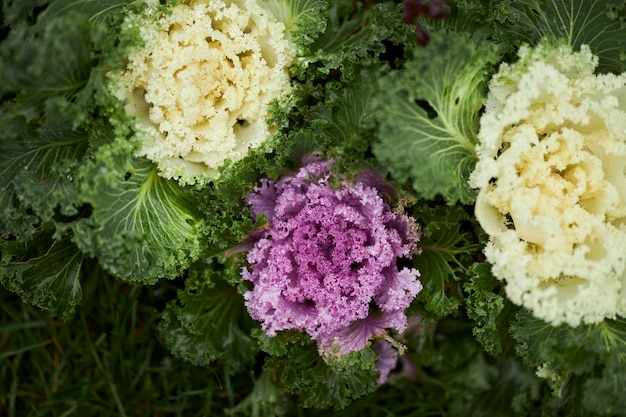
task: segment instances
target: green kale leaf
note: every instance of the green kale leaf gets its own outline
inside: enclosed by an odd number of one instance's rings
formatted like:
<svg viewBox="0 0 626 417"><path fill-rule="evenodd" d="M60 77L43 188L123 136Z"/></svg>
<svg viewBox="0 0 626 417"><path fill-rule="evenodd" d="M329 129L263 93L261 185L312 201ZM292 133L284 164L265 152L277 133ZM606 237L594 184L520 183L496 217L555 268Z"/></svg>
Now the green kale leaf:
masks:
<svg viewBox="0 0 626 417"><path fill-rule="evenodd" d="M624 350L622 344L621 352L609 355L603 363L603 368L600 375L594 375L584 381L583 402L587 410L598 415L626 415L626 399L623 388L626 386L626 361L624 361ZM619 325L620 339L622 343L625 340L624 335L624 324L622 321Z"/></svg>
<svg viewBox="0 0 626 417"><path fill-rule="evenodd" d="M85 16L71 14L54 19L40 20L34 26L18 20L0 44L0 78L4 80L0 88L0 123L3 127L0 137L0 235L6 238L27 239L36 231L34 225L51 220L55 209L66 215L74 214L72 177L68 171L83 158L89 138L84 130L77 127L77 120L85 119L87 110L93 103L89 94L83 94L84 88L89 82L93 50L98 37L92 36L90 21Z"/></svg>
<svg viewBox="0 0 626 417"><path fill-rule="evenodd" d="M467 295L465 300L468 317L475 321L476 325L473 329L473 334L486 352L494 356L513 355L514 343L509 334L510 321L514 319L515 312L519 309L507 300L501 283L491 273L489 264L484 262L478 262L469 267L472 277L464 286Z"/></svg>
<svg viewBox="0 0 626 417"><path fill-rule="evenodd" d="M623 319L605 320L597 324L572 327L566 325L554 326L535 318L528 310L521 310L517 315L517 320L512 323L511 334L518 343L517 349L519 355L528 366L537 370L537 374L543 378L552 389L553 397L549 404L570 414L591 415L624 415L623 387L626 382L623 375L626 370L626 323Z"/></svg>
<svg viewBox="0 0 626 417"><path fill-rule="evenodd" d="M294 330L278 332L276 336L268 337L261 329L256 329L251 333L258 339L260 348L269 355L265 362L264 369L272 375L272 383L283 390L296 396L298 407L321 409L343 409L353 401L374 391L378 386L377 380L379 373L374 369L379 356L368 347L341 357L321 358L316 345L305 333Z"/></svg>
<svg viewBox="0 0 626 417"><path fill-rule="evenodd" d="M492 65L500 58L495 47L489 43L476 44L466 34L448 33L434 33L427 48L416 48L411 59L407 62L402 70L394 71L382 79L375 100L376 116L380 124L378 139L373 148L375 156L388 167L392 175L400 182L411 182L415 190L424 198L431 199L441 194L449 204L459 201L468 204L475 200L475 191L466 183L476 161L475 149L480 112L486 96L486 82Z"/></svg>
<svg viewBox="0 0 626 417"><path fill-rule="evenodd" d="M38 224L55 220L55 212L68 216L76 214L76 189L71 167L76 166L85 153L88 143L88 137L84 132L74 131L61 116L57 116L38 129L32 130L16 120L8 124L8 129L19 135L3 139L0 157L0 236L22 240L28 239L36 232ZM54 116L56 112L50 110L49 115Z"/></svg>
<svg viewBox="0 0 626 417"><path fill-rule="evenodd" d="M332 75L342 71L344 66L356 63L360 64L371 61L372 57L385 59L384 55L388 46L392 44L401 45L412 40L410 27L402 23L400 6L393 4L371 4L346 0L330 0L324 18L325 25L324 29L313 41L304 53L300 55L295 75L299 79L322 77Z"/></svg>
<svg viewBox="0 0 626 417"><path fill-rule="evenodd" d="M272 371L263 371L259 377L254 382L254 386L252 392L243 400L234 407L225 411L228 415L233 416L240 415L248 417L276 417L288 415L288 411L291 404L289 397L285 395L284 391L272 382Z"/></svg>
<svg viewBox="0 0 626 417"><path fill-rule="evenodd" d="M379 373L374 369L379 356L370 349L366 348L360 351L354 351L343 357L323 360L318 354L314 344L303 346L291 346L287 355L270 357L266 361L266 369L275 368L279 373L277 384L284 387L288 393L296 394L300 407L325 409L332 408L339 410L347 406L354 400L372 392L378 387L377 379Z"/></svg>
<svg viewBox="0 0 626 417"><path fill-rule="evenodd" d="M158 176L156 166L148 160L133 158L133 145L121 138L109 144L99 147L92 160L80 168L76 177L80 184L79 198L82 203L91 206L91 216L75 222L72 226L75 235L74 239L81 250L97 258L103 268L116 277L134 283L153 283L161 278L173 278L181 276L186 268L199 258L203 248L203 233L204 221L197 209L197 201L190 189L180 187L176 182Z"/></svg>
<svg viewBox="0 0 626 417"><path fill-rule="evenodd" d="M592 0L530 0L508 1L500 0L492 7L494 19L498 24L494 26L494 37L495 39L516 49L521 43L538 44L542 38L563 39L576 50L583 44L587 44L595 55L599 56L598 71L620 73L626 70L626 58L623 53L626 47L626 27L620 16L626 7L623 1L617 0L596 1Z"/></svg>
<svg viewBox="0 0 626 417"><path fill-rule="evenodd" d="M419 310L426 318L435 320L456 312L463 299L461 283L469 279L471 274L468 268L472 263L482 246L478 241L470 225L469 217L462 207L449 207L437 205L420 204L411 208L410 214L414 216L420 225L422 234L417 247L421 252L413 259L414 266L421 272L420 280L423 285L423 289L418 296Z"/></svg>
<svg viewBox="0 0 626 417"><path fill-rule="evenodd" d="M369 149L373 140L374 134L375 121L372 115L372 97L375 91L376 80L383 74L386 68L379 65L365 66L347 65L342 70L342 79L330 81L325 84L324 101L318 104L313 110L314 114L311 123L312 127L324 137L332 147L330 156L345 165L349 161L356 166L356 170L363 169L364 156Z"/></svg>
<svg viewBox="0 0 626 417"><path fill-rule="evenodd" d="M185 289L178 292L179 302L174 301L168 304L162 315L162 319L158 326L159 335L166 346L178 357L198 366L207 366L218 359L228 366L231 371L236 372L251 364L259 350L258 344L249 334L255 323L247 314L242 297L233 286L229 285L211 265L197 263L190 272L185 284Z"/></svg>
<svg viewBox="0 0 626 417"><path fill-rule="evenodd" d="M49 244L50 236L48 231L42 231L37 234L26 244L15 241L5 241L0 244L0 252L3 256L0 260L0 282L8 289L20 295L24 302L32 304L53 315L67 320L74 312L75 307L82 299L82 288L80 282L83 272L83 264L84 256L68 238L56 240L45 253L41 253Z"/></svg>

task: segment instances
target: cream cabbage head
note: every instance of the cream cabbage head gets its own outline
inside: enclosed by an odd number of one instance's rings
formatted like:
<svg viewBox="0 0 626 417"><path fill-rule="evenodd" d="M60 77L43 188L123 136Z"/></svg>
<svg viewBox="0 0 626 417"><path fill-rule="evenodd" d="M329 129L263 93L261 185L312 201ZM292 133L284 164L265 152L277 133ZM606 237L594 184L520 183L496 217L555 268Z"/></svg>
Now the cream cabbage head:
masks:
<svg viewBox="0 0 626 417"><path fill-rule="evenodd" d="M170 7L166 14L156 1L150 1L142 14L129 16L125 27L139 32L143 45L133 49L128 57L125 70L112 78L113 89L118 97L127 101L126 112L136 118L136 129L141 145L136 156L144 156L157 163L161 176L178 179L181 184L202 184L217 176L219 167L227 160L235 162L243 158L250 149L257 148L276 131L276 127L268 124L268 109L273 100L283 98L291 88L288 70L294 59L294 47L288 39L284 24L255 0L188 0Z"/></svg>
<svg viewBox="0 0 626 417"><path fill-rule="evenodd" d="M510 65L503 64L491 81L485 112L481 119L477 152L479 159L470 179L470 186L479 189L475 210L476 217L490 238L484 251L495 276L504 281L507 295L515 303L529 308L536 316L554 324L566 323L575 326L581 323L593 323L618 315L626 315L626 174L626 74L593 74L598 60L585 45L576 53L569 46L543 43L535 48L521 47L518 61Z"/></svg>

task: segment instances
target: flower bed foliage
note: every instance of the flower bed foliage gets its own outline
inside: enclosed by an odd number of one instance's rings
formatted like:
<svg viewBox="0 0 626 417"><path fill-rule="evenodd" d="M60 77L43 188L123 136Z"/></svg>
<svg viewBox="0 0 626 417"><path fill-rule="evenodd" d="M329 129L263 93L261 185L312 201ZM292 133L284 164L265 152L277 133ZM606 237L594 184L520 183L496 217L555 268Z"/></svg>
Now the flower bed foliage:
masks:
<svg viewBox="0 0 626 417"><path fill-rule="evenodd" d="M336 416L613 416L626 415L626 303L621 285L626 285L626 134L626 4L616 0L218 0L1 0L0 20L0 411L10 417L35 415Z"/></svg>

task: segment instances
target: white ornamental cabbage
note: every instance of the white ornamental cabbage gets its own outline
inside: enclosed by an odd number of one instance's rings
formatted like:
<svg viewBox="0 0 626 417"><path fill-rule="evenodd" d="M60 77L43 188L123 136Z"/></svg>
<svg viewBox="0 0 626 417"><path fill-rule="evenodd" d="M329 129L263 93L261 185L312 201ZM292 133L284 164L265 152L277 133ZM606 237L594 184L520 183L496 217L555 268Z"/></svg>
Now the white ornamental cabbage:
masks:
<svg viewBox="0 0 626 417"><path fill-rule="evenodd" d="M175 178L182 184L203 184L218 175L218 169L227 160L235 162L243 158L250 150L258 147L276 131L276 127L267 124L271 101L282 99L291 88L288 70L294 59L295 48L290 41L284 24L255 0L192 0L171 6L165 14L157 1L149 1L146 8L141 14L130 16L126 22L127 30L137 30L144 44L131 50L124 72L112 78L112 86L118 97L127 101L126 111L138 120L135 127L141 144L136 156L144 156L157 163L161 175L167 178Z"/></svg>
<svg viewBox="0 0 626 417"><path fill-rule="evenodd" d="M507 295L514 303L527 307L538 317L554 324L566 323L573 326L583 323L593 323L619 315L626 316L626 175L626 74L593 74L598 60L585 45L576 53L569 46L544 43L535 48L521 47L518 61L510 65L503 64L490 83L485 112L481 119L477 152L479 159L470 179L470 186L480 189L475 208L476 217L490 238L485 253L495 276L504 281Z"/></svg>

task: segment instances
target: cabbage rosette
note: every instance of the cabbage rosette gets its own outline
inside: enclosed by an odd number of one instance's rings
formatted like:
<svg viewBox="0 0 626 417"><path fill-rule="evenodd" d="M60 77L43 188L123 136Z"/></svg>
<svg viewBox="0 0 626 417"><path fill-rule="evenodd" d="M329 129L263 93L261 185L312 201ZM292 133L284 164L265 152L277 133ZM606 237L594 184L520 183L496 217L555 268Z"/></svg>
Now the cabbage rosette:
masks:
<svg viewBox="0 0 626 417"><path fill-rule="evenodd" d="M495 276L505 282L506 293L513 302L528 308L538 317L556 325L563 323L575 326L581 323L594 323L626 313L626 301L623 290L626 280L626 228L624 224L626 213L626 74L594 74L598 60L585 45L576 53L568 46L543 43L534 49L525 46L520 49L518 62L503 65L490 83L485 112L481 119L477 151L479 158L469 184L479 189L475 210L476 217L490 238L484 251Z"/></svg>
<svg viewBox="0 0 626 417"><path fill-rule="evenodd" d="M158 2L148 1L143 13L128 16L125 30L138 32L143 44L134 48L128 56L124 71L111 77L112 87L118 97L127 101L126 112L136 118L136 129L140 144L136 155L150 159L158 165L160 176L177 179L181 184L203 184L218 176L220 167L228 160L234 162L241 160L252 149L260 147L278 128L268 123L270 103L283 97L292 89L288 69L294 61L295 47L289 40L284 24L255 0L188 0L163 11Z"/></svg>
<svg viewBox="0 0 626 417"><path fill-rule="evenodd" d="M262 323L263 330L270 336L275 336L278 331L292 329L305 331L316 342L321 353L342 355L364 348L371 338L386 338L388 328L401 332L408 326L405 310L422 288L417 269L398 266L398 258L411 258L419 235L415 221L403 214L395 213L381 196L377 185L388 186L367 176L362 181L350 182L341 179L339 187L330 187L333 180L328 161L310 160L298 172L276 181L266 179L247 199L256 217L263 213L269 221L269 228L256 235L256 241L246 257L251 267L243 270L243 277L255 286L244 295L247 308L251 316Z"/></svg>

